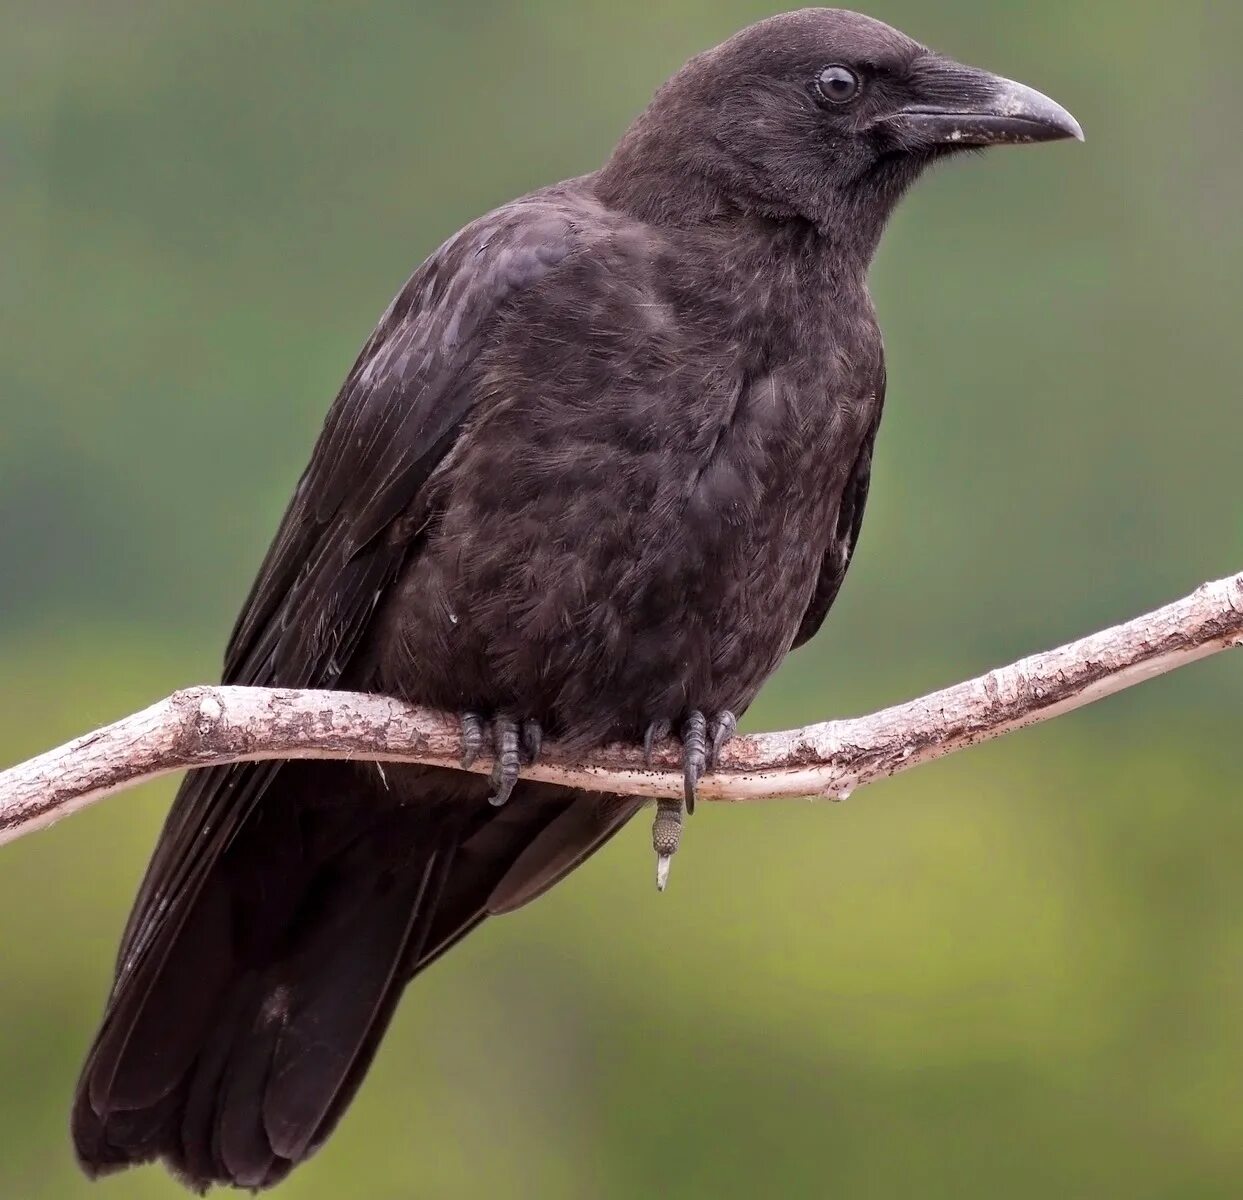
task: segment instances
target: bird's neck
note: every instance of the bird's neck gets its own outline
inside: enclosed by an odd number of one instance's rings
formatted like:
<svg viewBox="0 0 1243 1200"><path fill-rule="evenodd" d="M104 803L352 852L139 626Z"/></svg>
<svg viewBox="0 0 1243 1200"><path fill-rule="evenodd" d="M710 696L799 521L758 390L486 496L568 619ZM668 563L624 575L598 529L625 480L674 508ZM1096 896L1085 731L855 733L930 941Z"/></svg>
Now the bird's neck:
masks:
<svg viewBox="0 0 1243 1200"><path fill-rule="evenodd" d="M655 226L686 227L719 219L742 209L776 219L794 219L803 215L774 192L762 174L749 171L693 120L673 121L663 107L654 104L634 121L594 179L597 196L606 204ZM676 104L672 98L664 107Z"/></svg>
<svg viewBox="0 0 1243 1200"><path fill-rule="evenodd" d="M763 181L735 171L726 179L700 161L671 172L668 158L646 155L642 137L624 140L607 164L593 178L595 195L605 205L653 227L684 230L726 225L768 250L775 248L818 258L835 274L865 278L890 214L901 194L897 190L889 203L870 190L827 192L812 203L796 205L767 193Z"/></svg>

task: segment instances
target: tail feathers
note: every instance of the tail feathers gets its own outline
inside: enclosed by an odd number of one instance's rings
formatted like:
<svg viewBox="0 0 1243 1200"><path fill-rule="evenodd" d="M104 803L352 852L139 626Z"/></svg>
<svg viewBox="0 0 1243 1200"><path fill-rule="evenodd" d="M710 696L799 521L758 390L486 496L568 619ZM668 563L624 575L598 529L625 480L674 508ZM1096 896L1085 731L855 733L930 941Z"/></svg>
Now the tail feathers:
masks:
<svg viewBox="0 0 1243 1200"><path fill-rule="evenodd" d="M275 1153L296 1162L316 1148L330 1132L327 1115L353 1096L371 1059L358 1063L360 1049L367 1043L377 1043L386 1029L405 981L398 968L417 949L411 946L428 924L453 851L446 849L431 856L411 884L393 888L381 903L366 907L350 925L336 933L328 945L305 947L296 974L311 986L286 993L279 989L268 998L277 1008L268 1019L281 1027L273 1050L272 1075L263 1097L264 1126ZM349 1036L333 1036L336 1030L349 1031Z"/></svg>
<svg viewBox="0 0 1243 1200"><path fill-rule="evenodd" d="M148 933L142 955L129 955L81 1078L71 1121L81 1166L92 1176L159 1158L197 1191L218 1183L257 1189L275 1185L322 1144L350 1103L370 1066L406 983L488 916L511 911L544 892L617 832L642 802L522 783L510 804L498 810L487 803L487 782L427 772L412 800L360 788L356 771L318 763L285 768L210 868L180 921L158 910L159 886L144 887L132 926ZM182 858L169 854L174 868L198 846L176 826Z"/></svg>
<svg viewBox="0 0 1243 1200"><path fill-rule="evenodd" d="M322 1143L356 1091L392 1015L406 978L399 968L417 948L412 943L430 923L434 889L442 885L451 851L434 852L393 867L392 845L378 858L372 838L320 873L279 953L264 965L220 958L210 949L221 944L216 935L248 915L229 906L229 888L208 886L152 980L130 979L116 996L80 1081L72 1121L76 1150L85 1171L94 1176L160 1157L196 1191L218 1183L255 1189L274 1185Z"/></svg>

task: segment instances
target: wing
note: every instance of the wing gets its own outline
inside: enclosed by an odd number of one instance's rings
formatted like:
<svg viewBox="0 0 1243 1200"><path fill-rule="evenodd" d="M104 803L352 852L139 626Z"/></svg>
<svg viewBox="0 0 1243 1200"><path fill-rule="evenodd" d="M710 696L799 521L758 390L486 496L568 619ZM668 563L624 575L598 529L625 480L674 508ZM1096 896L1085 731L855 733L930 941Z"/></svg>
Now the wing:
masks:
<svg viewBox="0 0 1243 1200"><path fill-rule="evenodd" d="M840 504L835 528L822 562L821 569L812 597L792 645L793 650L804 644L816 634L837 596L850 564L861 527L869 489L873 448L884 402L886 386L885 370L882 363L875 391L875 416L863 439L845 486Z"/></svg>
<svg viewBox="0 0 1243 1200"><path fill-rule="evenodd" d="M348 667L375 610L401 568L411 538L391 534L454 439L473 403L476 361L492 321L515 296L554 268L574 247L578 224L570 201L537 196L501 208L455 235L419 268L384 315L351 370L330 411L314 451L232 633L225 660L224 683L261 686L333 687ZM263 763L205 770L186 777L175 801L123 937L116 988L148 953L161 931L173 932L208 871L277 772L279 763Z"/></svg>

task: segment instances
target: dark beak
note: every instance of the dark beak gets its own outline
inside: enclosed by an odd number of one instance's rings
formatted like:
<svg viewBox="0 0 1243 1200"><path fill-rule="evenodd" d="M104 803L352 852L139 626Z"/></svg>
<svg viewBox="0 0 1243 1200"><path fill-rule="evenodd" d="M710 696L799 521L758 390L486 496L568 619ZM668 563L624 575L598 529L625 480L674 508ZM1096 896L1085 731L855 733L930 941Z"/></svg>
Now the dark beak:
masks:
<svg viewBox="0 0 1243 1200"><path fill-rule="evenodd" d="M914 79L917 99L889 119L926 145L991 146L1001 144L1022 144L1068 139L1085 140L1081 126L1069 112L1047 96L1020 83L936 57L919 69Z"/></svg>

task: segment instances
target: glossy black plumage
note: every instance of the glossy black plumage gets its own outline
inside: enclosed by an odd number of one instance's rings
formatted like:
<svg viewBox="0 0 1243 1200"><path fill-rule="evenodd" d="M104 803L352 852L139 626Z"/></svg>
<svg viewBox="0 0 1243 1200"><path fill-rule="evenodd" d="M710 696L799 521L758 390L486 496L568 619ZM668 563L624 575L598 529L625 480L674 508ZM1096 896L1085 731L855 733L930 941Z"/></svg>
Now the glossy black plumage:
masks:
<svg viewBox="0 0 1243 1200"><path fill-rule="evenodd" d="M694 713L742 712L787 652L813 635L836 597L860 531L885 383L881 338L863 280L889 211L929 161L962 145L1069 135L1068 116L1042 97L949 62L886 26L837 10L806 10L759 24L693 61L660 92L601 171L524 197L469 225L424 262L383 317L345 382L229 642L226 683L373 689L449 710L508 715L582 749ZM160 1156L191 1185L271 1186L323 1142L358 1087L406 982L489 915L512 911L550 887L617 831L641 804L520 781L504 808L488 805L488 781L451 771L316 762L231 766L188 776L174 804L126 930L104 1023L84 1067L72 1118L78 1157L92 1174ZM859 98L839 107L815 90L825 63L844 63L865 80Z"/></svg>

